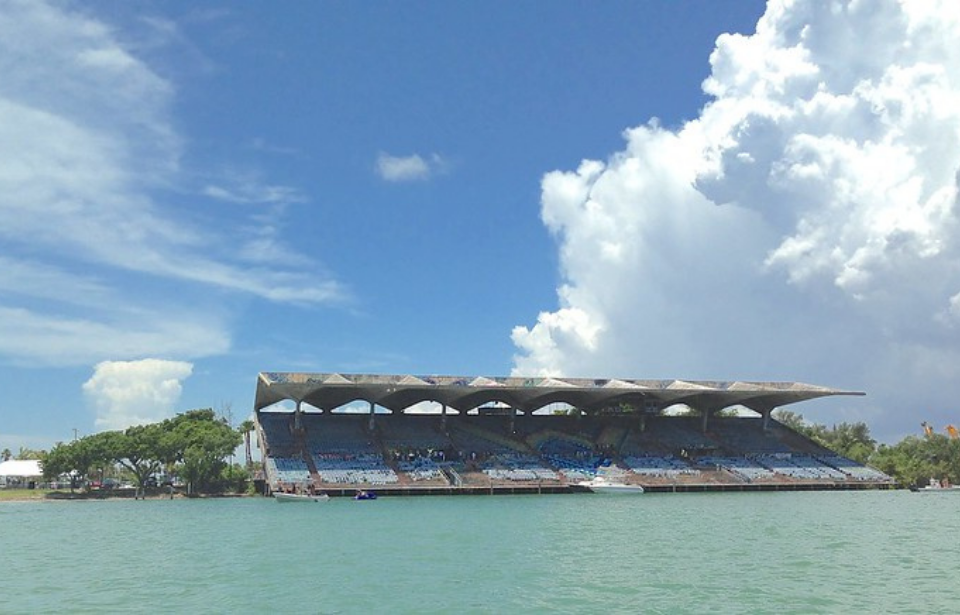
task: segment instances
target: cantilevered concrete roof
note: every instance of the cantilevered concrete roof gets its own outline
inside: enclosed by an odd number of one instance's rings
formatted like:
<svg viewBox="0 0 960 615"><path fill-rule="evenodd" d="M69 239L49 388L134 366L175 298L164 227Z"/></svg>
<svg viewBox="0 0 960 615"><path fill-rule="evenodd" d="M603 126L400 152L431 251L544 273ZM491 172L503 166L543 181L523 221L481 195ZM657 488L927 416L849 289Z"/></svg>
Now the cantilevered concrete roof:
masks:
<svg viewBox="0 0 960 615"><path fill-rule="evenodd" d="M786 405L827 396L865 394L794 382L771 382L597 379L584 378L380 375L313 373L261 372L258 377L255 404L255 411L285 400L307 403L322 410L329 411L355 401L371 402L394 412L401 412L417 403L432 401L463 412L491 403L501 402L524 412L532 412L552 403L563 402L590 413L623 403L651 412L676 404L683 404L710 413L739 404L761 413Z"/></svg>

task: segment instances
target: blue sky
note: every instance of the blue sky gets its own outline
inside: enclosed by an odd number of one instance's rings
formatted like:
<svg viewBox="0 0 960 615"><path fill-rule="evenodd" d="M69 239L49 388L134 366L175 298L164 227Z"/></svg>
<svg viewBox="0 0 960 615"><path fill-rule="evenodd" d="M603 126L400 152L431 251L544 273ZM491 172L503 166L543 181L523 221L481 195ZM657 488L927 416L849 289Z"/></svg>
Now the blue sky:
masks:
<svg viewBox="0 0 960 615"><path fill-rule="evenodd" d="M956 231L958 148L958 24L945 3L916 8L839 2L795 7L777 2L433 3L85 3L4 1L0 16L0 382L0 447L39 446L196 407L230 408L237 421L249 412L259 370L490 375L549 373L558 375L803 381L869 392L867 398L818 402L794 408L819 421L866 420L883 439L918 431L919 421L956 422L960 303Z"/></svg>

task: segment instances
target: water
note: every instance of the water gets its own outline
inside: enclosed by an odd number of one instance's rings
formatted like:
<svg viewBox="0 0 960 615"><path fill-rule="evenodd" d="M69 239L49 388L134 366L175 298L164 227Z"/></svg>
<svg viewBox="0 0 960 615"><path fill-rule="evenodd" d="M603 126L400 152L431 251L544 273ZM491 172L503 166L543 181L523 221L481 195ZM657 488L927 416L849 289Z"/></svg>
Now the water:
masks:
<svg viewBox="0 0 960 615"><path fill-rule="evenodd" d="M536 612L583 613L799 613L956 612L960 607L954 597L960 581L960 496L883 492L832 492L828 493L710 494L431 497L382 498L371 503L336 499L320 504L279 504L267 499L121 501L0 503L0 613L74 612L279 613L493 613Z"/></svg>

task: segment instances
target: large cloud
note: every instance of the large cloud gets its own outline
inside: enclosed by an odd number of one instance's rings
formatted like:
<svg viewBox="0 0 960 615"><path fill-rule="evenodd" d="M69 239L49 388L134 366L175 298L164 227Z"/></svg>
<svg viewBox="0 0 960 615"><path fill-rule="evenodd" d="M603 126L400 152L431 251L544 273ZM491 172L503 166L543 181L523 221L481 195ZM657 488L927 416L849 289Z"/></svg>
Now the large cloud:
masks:
<svg viewBox="0 0 960 615"><path fill-rule="evenodd" d="M7 362L59 364L160 353L194 357L229 348L228 309L210 304L217 290L285 303L320 304L342 299L344 290L312 261L285 248L276 230L284 207L305 200L296 189L254 180L252 174L209 178L202 168L180 169L186 140L178 133L173 115L176 85L157 71L143 49L130 44L138 35L108 25L68 4L7 0L0 11L0 223L0 289L10 290L0 302L4 317L3 331L66 331L67 353L45 339L33 344L25 335L3 336L0 353ZM141 19L139 27L153 28L154 55L178 41L175 26ZM197 330L207 330L199 345L192 338ZM215 211L223 202L231 204L227 211ZM118 356L107 351L130 348ZM40 279L23 273L41 272ZM100 342L112 339L106 350Z"/></svg>
<svg viewBox="0 0 960 615"><path fill-rule="evenodd" d="M960 236L957 228L960 145L960 15L950 3L846 2L797 3L773 1L751 36L720 36L703 90L713 98L698 118L670 131L654 122L625 132L626 148L605 162L585 161L576 171L548 173L543 179L542 218L558 239L564 285L559 289L560 309L540 314L534 327L516 327L516 373L682 377L804 379L869 391L868 401L848 403L845 418L878 422L881 435L907 430L920 418L951 420L941 408L960 393ZM907 412L906 404L927 403L923 413Z"/></svg>
<svg viewBox="0 0 960 615"><path fill-rule="evenodd" d="M182 392L181 381L191 375L193 366L187 362L152 359L134 361L107 361L99 363L90 379L83 384L83 391L97 412L96 427L103 430L123 429L132 425L156 422L172 416Z"/></svg>

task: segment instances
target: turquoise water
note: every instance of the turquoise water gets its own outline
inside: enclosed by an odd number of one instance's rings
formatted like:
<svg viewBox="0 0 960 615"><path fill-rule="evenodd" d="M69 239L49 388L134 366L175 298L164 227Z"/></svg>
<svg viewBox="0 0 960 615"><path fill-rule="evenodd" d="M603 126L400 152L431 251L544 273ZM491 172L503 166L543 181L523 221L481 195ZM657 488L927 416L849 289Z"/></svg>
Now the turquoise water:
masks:
<svg viewBox="0 0 960 615"><path fill-rule="evenodd" d="M588 613L797 613L956 612L960 607L954 596L960 580L960 496L914 494L907 492L844 492L832 493L709 494L428 497L382 498L371 503L336 499L320 504L281 504L265 499L0 503L0 612L348 613L535 612Z"/></svg>

